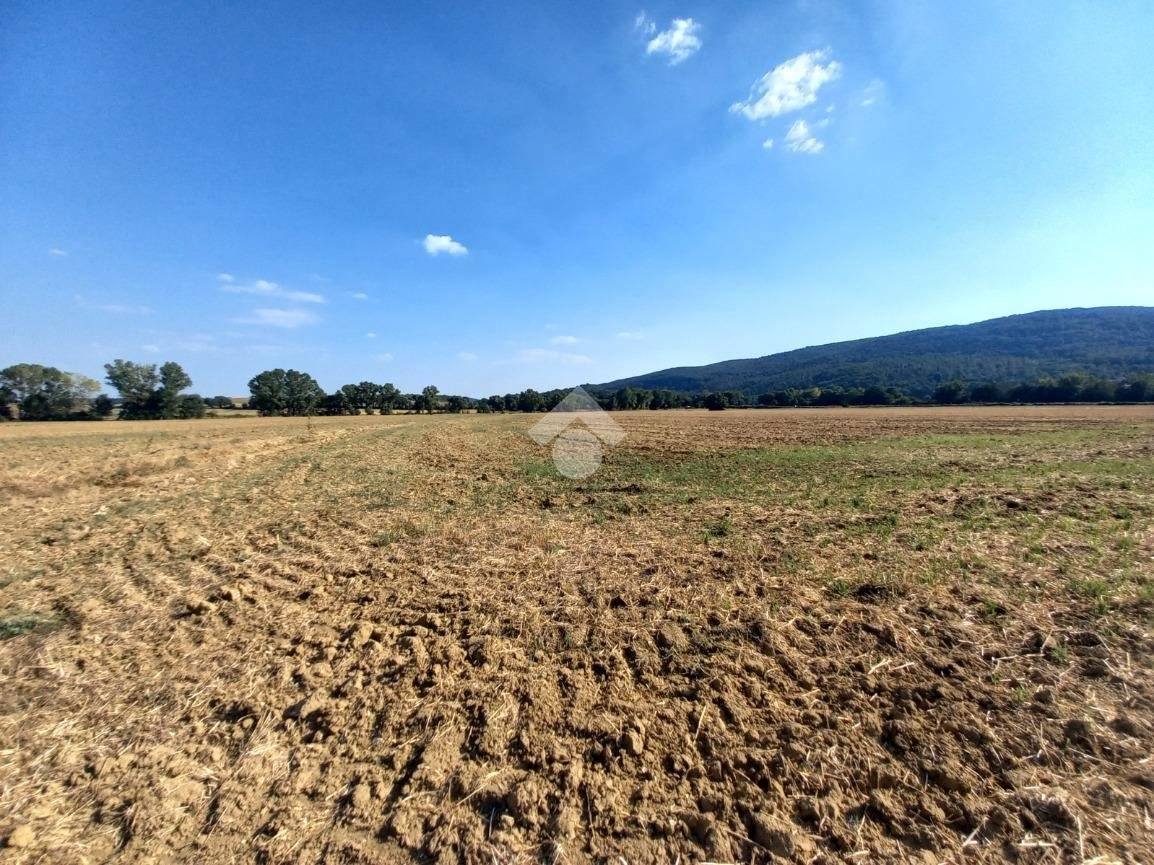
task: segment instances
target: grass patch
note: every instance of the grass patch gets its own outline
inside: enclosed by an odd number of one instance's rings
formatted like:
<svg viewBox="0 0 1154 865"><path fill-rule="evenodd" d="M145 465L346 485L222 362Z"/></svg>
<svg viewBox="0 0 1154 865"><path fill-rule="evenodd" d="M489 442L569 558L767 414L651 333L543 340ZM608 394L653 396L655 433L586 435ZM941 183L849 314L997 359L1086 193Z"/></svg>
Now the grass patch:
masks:
<svg viewBox="0 0 1154 865"><path fill-rule="evenodd" d="M33 613L16 613L16 614L0 616L0 640L7 640L33 632L49 630L57 624L56 620L51 617Z"/></svg>

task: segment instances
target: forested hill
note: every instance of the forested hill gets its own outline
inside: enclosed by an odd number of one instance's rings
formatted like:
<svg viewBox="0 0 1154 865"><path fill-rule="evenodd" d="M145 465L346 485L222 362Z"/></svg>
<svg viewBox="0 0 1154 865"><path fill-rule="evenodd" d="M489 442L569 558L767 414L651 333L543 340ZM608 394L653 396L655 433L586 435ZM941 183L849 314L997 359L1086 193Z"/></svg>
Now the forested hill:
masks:
<svg viewBox="0 0 1154 865"><path fill-rule="evenodd" d="M1154 371L1154 307L1101 307L1041 311L999 318L972 324L946 326L798 349L757 358L725 361L697 367L679 367L586 387L604 392L627 387L698 393L733 390L756 394L787 388L892 386L916 396L928 396L938 384L957 379L969 382L995 381L1010 384L1076 372L1117 379L1133 373Z"/></svg>

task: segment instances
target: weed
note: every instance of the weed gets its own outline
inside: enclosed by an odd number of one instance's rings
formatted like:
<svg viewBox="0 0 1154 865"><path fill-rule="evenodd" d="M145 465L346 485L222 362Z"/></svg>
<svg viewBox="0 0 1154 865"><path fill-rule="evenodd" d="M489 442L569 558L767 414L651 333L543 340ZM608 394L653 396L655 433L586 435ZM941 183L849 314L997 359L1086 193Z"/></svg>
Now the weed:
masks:
<svg viewBox="0 0 1154 865"><path fill-rule="evenodd" d="M55 620L50 617L34 614L16 614L0 618L0 640L6 640L32 632L46 629L55 624Z"/></svg>
<svg viewBox="0 0 1154 865"><path fill-rule="evenodd" d="M705 532L707 538L721 538L729 536L732 531L732 523L728 517L723 517L708 525Z"/></svg>

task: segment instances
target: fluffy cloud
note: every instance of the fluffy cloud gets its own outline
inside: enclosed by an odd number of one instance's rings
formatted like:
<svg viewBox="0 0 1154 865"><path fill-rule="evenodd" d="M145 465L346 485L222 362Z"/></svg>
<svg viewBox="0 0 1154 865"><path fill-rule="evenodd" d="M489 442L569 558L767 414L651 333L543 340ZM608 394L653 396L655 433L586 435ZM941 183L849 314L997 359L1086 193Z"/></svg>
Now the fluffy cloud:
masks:
<svg viewBox="0 0 1154 865"><path fill-rule="evenodd" d="M809 126L804 120L796 120L790 128L785 137L786 146L793 152L815 155L822 152L824 148L824 143L813 135Z"/></svg>
<svg viewBox="0 0 1154 865"><path fill-rule="evenodd" d="M769 138L764 141L762 145L763 149L772 149L775 143L773 138Z"/></svg>
<svg viewBox="0 0 1154 865"><path fill-rule="evenodd" d="M828 50L803 53L782 63L766 74L754 84L747 100L733 104L730 110L742 114L751 120L760 120L799 110L815 102L819 91L822 86L837 79L842 71L838 61L831 60L823 65L829 54Z"/></svg>
<svg viewBox="0 0 1154 865"><path fill-rule="evenodd" d="M233 275L228 273L220 273L217 278L221 289L231 293L238 293L280 298L288 301L319 304L325 302L324 296L317 293L286 289L277 283L263 279L259 279L249 283L238 283Z"/></svg>
<svg viewBox="0 0 1154 865"><path fill-rule="evenodd" d="M557 345L573 345L579 343L580 339L576 337L567 335L559 335L551 338L550 343Z"/></svg>
<svg viewBox="0 0 1154 865"><path fill-rule="evenodd" d="M646 45L646 54L651 55L663 55L668 57L670 65L679 64L694 54L703 46L699 35L700 25L691 18L684 19L672 19L669 28L653 36ZM646 34L651 33L657 28L651 21L647 21Z"/></svg>
<svg viewBox="0 0 1154 865"><path fill-rule="evenodd" d="M263 325L284 328L295 328L314 323L318 320L316 315L306 310L296 309L257 308L253 310L250 317L236 320L240 323Z"/></svg>
<svg viewBox="0 0 1154 865"><path fill-rule="evenodd" d="M428 234L424 239L423 244L425 251L431 256L436 256L443 253L453 256L463 256L468 254L468 248L448 235L438 235Z"/></svg>
<svg viewBox="0 0 1154 865"><path fill-rule="evenodd" d="M350 295L353 299L360 300L367 300L369 296L366 292L354 292Z"/></svg>

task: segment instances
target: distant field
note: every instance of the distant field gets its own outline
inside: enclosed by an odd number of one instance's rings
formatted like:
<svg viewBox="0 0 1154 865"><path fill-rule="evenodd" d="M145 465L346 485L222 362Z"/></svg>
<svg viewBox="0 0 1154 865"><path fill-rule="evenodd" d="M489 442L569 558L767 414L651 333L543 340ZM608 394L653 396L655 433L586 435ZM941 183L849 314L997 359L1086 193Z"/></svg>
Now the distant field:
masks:
<svg viewBox="0 0 1154 865"><path fill-rule="evenodd" d="M613 413L628 435L589 480L566 480L525 432L540 415L457 415L0 425L0 835L28 826L11 861L344 863L685 862L1154 862L1154 407L1029 407Z"/></svg>

